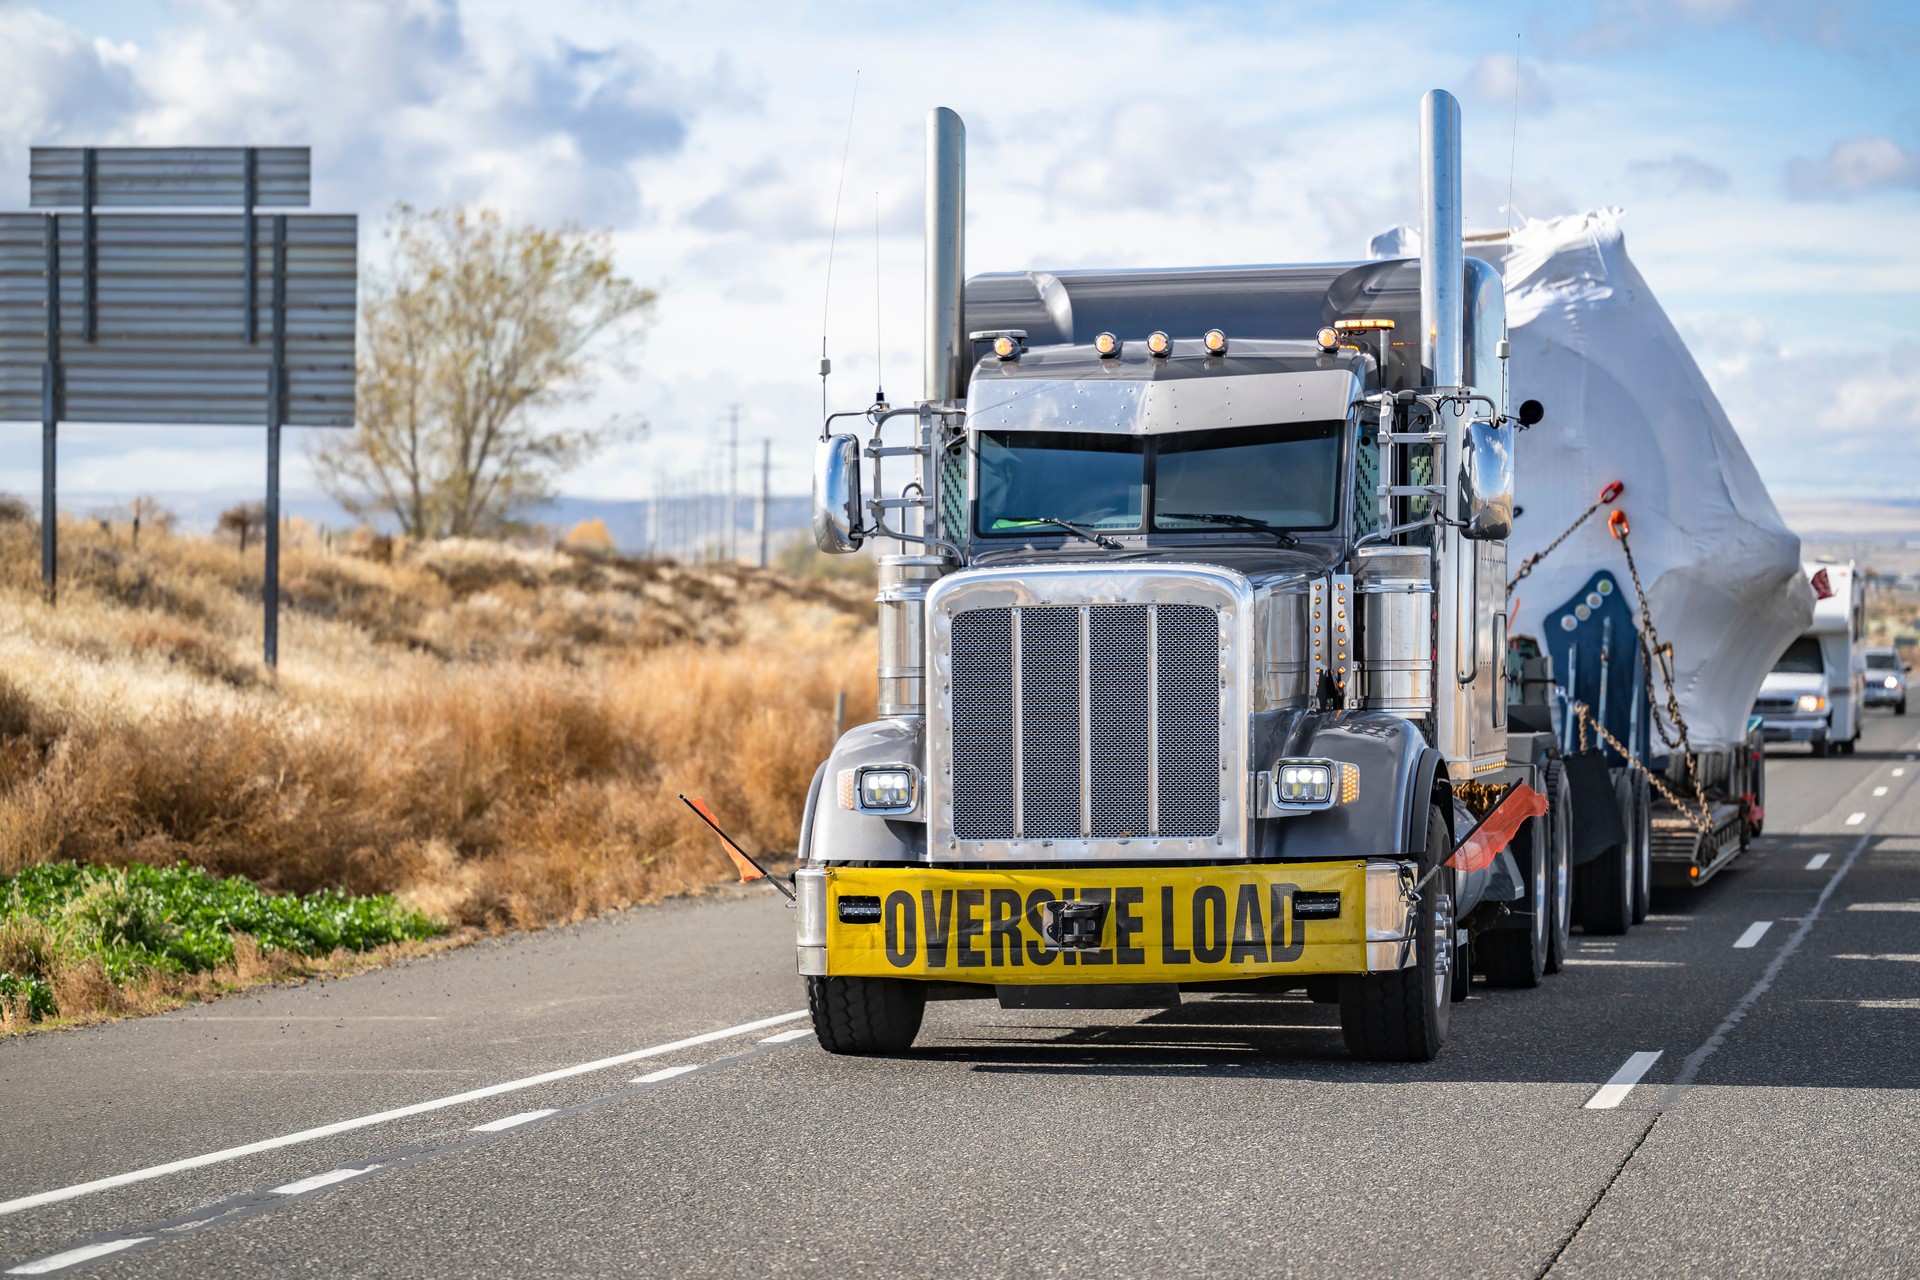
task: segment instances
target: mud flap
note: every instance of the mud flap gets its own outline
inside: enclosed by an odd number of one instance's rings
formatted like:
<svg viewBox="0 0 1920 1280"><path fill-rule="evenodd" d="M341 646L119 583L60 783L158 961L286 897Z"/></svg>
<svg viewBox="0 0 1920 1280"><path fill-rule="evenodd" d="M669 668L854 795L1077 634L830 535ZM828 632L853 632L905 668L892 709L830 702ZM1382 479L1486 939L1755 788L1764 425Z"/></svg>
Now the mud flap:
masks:
<svg viewBox="0 0 1920 1280"><path fill-rule="evenodd" d="M1614 789L1614 782L1602 753L1596 749L1565 756L1564 763L1572 799L1570 864L1577 866L1590 862L1609 849L1626 841L1627 836Z"/></svg>

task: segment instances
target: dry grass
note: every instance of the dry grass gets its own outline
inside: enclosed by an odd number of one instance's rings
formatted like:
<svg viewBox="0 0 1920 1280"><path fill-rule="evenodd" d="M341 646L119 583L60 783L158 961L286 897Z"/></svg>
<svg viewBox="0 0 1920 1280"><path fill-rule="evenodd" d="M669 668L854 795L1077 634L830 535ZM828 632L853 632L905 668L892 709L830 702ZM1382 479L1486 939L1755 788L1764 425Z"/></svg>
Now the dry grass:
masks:
<svg viewBox="0 0 1920 1280"><path fill-rule="evenodd" d="M852 721L872 716L871 591L853 584L462 542L404 549L389 563L337 553L296 537L282 559L287 602L277 679L258 664L260 557L211 540L147 534L136 551L124 532L63 524L61 602L52 609L39 600L37 529L0 522L0 873L43 861L190 863L285 891L390 892L452 926L483 930L544 925L711 884L728 869L714 842L676 802L678 792L703 794L747 848L780 854L793 849L804 791L829 742L836 693L846 691ZM76 1007L109 1009L136 996L78 968L64 977Z"/></svg>

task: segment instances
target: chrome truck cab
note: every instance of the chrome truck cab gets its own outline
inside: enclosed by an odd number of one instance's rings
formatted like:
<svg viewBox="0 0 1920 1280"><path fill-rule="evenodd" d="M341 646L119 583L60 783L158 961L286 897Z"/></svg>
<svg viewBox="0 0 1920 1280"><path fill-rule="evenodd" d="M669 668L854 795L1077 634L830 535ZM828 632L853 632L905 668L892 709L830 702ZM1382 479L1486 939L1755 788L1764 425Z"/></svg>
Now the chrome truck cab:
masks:
<svg viewBox="0 0 1920 1280"><path fill-rule="evenodd" d="M929 121L928 396L913 408L868 410L871 439L824 430L816 465L816 537L825 550L851 550L868 536L897 539L904 553L880 557L880 720L846 733L816 777L800 839L798 944L823 1044L853 1053L905 1048L928 995L997 996L1005 1003L1155 1003L1223 981L1310 988L1340 999L1350 1047L1365 1057L1430 1058L1444 1035L1458 922L1484 898L1506 894L1498 866L1458 876L1437 866L1452 849L1455 787L1506 769L1503 539L1511 519L1511 426L1503 415L1503 291L1492 267L1462 258L1457 220L1457 106L1437 91L1425 104L1430 188L1442 193L1427 262L1129 272L1021 273L960 279L958 118L938 110ZM913 469L895 497L882 474L894 458ZM904 422L913 435L889 445L887 427Z"/></svg>

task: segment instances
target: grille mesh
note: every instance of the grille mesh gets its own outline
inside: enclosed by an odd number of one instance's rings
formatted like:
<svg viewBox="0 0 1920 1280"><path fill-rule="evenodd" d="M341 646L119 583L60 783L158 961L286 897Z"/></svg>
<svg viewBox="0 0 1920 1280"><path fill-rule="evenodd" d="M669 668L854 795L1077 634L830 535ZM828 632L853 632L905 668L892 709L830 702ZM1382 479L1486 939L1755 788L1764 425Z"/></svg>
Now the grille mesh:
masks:
<svg viewBox="0 0 1920 1280"><path fill-rule="evenodd" d="M1018 625L1022 828L1015 831L1014 628L1010 608L959 612L951 624L954 836L964 840L1146 838L1150 820L1149 605L1023 608ZM1212 608L1193 605L1158 605L1158 836L1183 839L1215 836L1220 824L1220 735L1219 614ZM1082 831L1082 767L1091 780L1090 830ZM1083 612L1088 663L1084 720L1081 691Z"/></svg>

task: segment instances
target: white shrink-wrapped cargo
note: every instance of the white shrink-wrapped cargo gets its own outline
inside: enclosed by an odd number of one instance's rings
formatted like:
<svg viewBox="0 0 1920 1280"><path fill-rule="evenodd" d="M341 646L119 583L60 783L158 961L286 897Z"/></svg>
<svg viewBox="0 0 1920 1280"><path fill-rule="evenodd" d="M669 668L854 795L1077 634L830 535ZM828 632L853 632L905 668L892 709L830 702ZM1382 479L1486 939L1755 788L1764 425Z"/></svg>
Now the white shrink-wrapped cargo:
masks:
<svg viewBox="0 0 1920 1280"><path fill-rule="evenodd" d="M1546 421L1518 437L1516 499L1523 510L1507 548L1514 567L1558 537L1613 480L1626 486L1615 506L1624 512L1658 638L1672 647L1678 701L1696 751L1724 748L1742 738L1755 695L1776 658L1811 621L1812 592L1801 570L1799 539L1787 528L1716 397L1659 304L1627 256L1616 209L1527 223L1513 232L1471 237L1467 251L1499 266L1505 279L1510 332L1509 405L1535 398L1545 407ZM1627 583L1626 564L1601 510L1521 581L1510 603L1510 633L1545 638L1542 620L1605 568ZM1401 257L1418 236L1399 227L1374 239L1374 257Z"/></svg>

